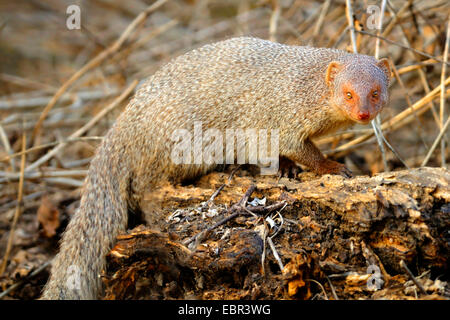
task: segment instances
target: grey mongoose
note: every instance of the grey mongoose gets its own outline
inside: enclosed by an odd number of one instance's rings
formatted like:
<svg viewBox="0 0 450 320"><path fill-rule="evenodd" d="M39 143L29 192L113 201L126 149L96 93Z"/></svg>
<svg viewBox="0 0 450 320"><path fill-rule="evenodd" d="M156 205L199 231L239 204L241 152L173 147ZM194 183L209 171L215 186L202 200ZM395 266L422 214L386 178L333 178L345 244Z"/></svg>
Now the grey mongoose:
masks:
<svg viewBox="0 0 450 320"><path fill-rule="evenodd" d="M320 174L339 174L348 177L352 174L344 165L325 158L310 139L355 123L368 124L388 102L388 87L391 75L387 59L377 60L371 56L349 53L335 49L285 45L252 37L238 37L200 47L172 60L144 82L104 138L91 163L83 189L80 205L63 234L59 251L54 260L49 280L44 289L41 299L97 299L102 292L101 272L105 265L105 257L113 245L118 234L126 230L128 218L128 209L138 209L144 193L164 180L177 182L205 174L217 165L213 163L191 164L174 164L170 157L175 142L171 138L173 130L180 128L192 130L195 121L201 121L203 129L214 128L223 131L229 128L279 129L279 155L292 163L304 165ZM70 285L75 269L77 278L77 286Z"/></svg>

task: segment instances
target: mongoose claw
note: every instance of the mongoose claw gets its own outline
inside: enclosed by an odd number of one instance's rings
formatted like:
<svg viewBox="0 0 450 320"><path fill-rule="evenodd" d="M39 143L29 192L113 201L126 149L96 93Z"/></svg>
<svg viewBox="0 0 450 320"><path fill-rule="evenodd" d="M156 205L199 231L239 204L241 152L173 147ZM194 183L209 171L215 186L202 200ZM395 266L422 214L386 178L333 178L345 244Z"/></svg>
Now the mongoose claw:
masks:
<svg viewBox="0 0 450 320"><path fill-rule="evenodd" d="M297 176L302 170L300 167L295 164L295 162L287 158L281 157L280 156L279 163L278 178L286 177L287 178L297 178Z"/></svg>
<svg viewBox="0 0 450 320"><path fill-rule="evenodd" d="M344 165L341 171L341 172L338 173L346 178L351 178L353 177L353 173L346 167Z"/></svg>

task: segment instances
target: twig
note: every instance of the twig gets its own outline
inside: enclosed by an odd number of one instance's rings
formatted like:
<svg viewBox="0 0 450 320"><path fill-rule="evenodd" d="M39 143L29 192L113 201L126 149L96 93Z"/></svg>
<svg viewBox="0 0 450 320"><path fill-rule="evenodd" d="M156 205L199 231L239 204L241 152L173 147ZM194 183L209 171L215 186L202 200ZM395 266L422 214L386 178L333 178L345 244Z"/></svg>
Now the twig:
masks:
<svg viewBox="0 0 450 320"><path fill-rule="evenodd" d="M387 0L382 0L381 10L379 19L378 30L377 34L379 35L381 31L383 24L383 19ZM376 59L379 59L379 52L380 42L380 38L376 38L375 48L375 52L374 55Z"/></svg>
<svg viewBox="0 0 450 320"><path fill-rule="evenodd" d="M131 34L147 17L151 13L167 2L167 0L158 0L158 1L149 6L146 10L140 13L128 26L118 39L114 43L91 60L79 70L61 86L47 105L42 112L33 131L31 140L33 143L40 131L41 126L48 113L67 89L83 75L100 64L120 49Z"/></svg>
<svg viewBox="0 0 450 320"><path fill-rule="evenodd" d="M80 188L81 187L84 185L84 181L69 178L57 177L55 178L43 178L44 181L51 184L60 185L70 187Z"/></svg>
<svg viewBox="0 0 450 320"><path fill-rule="evenodd" d="M263 220L263 224L262 226L263 230L262 235L260 232L260 235L263 241L263 251L261 255L261 267L262 275L265 276L265 261L267 249L267 241L269 230L266 220ZM254 228L257 229L258 227Z"/></svg>
<svg viewBox="0 0 450 320"><path fill-rule="evenodd" d="M386 283L391 279L391 277L387 272L385 269L383 264L380 259L373 251L370 246L366 245L365 241L361 241L361 249L362 253L366 260L369 265L375 265L379 267L384 279Z"/></svg>
<svg viewBox="0 0 450 320"><path fill-rule="evenodd" d="M0 162L2 162L21 155L25 153L25 154L42 149L54 146L59 144L63 142L65 143L81 141L99 140L99 141L103 140L103 137L95 136L91 136L89 137L80 137L69 139L64 140L62 141L52 142L45 144L40 145L30 148L27 149L23 152L18 152L7 156L1 159L0 158Z"/></svg>
<svg viewBox="0 0 450 320"><path fill-rule="evenodd" d="M450 37L450 17L447 22L446 40L445 45L443 56L444 58L444 62L442 66L441 76L440 107L440 112L439 116L440 120L440 126L441 132L444 132L443 127L444 127L445 107L445 82L444 82L446 74L446 69L448 58L449 47ZM445 140L441 138L441 167L445 167L446 165L445 144Z"/></svg>
<svg viewBox="0 0 450 320"><path fill-rule="evenodd" d="M184 37L160 44L149 49L147 54L144 56L146 61L156 56L166 55L170 52L173 52L180 49L185 50L189 47L192 42L201 42L209 39L218 33L226 31L230 28L235 26L238 23L256 20L262 18L260 17L268 11L266 9L259 8L240 14L235 17L213 24L212 26L201 29L197 32L188 34Z"/></svg>
<svg viewBox="0 0 450 320"><path fill-rule="evenodd" d="M208 204L212 203L217 196L223 189L226 186L230 183L234 175L240 167L240 165L237 166L237 167L233 169L228 178L226 183L222 184L213 194L207 202L207 204Z"/></svg>
<svg viewBox="0 0 450 320"><path fill-rule="evenodd" d="M349 147L343 150L336 152L335 149L328 149L324 150L324 154L328 156L333 155L338 158L345 157L343 156L347 155L353 150L357 148L360 148L364 146L368 146L373 145L376 139L375 137L371 136L371 137L363 141ZM373 134L373 130L371 133Z"/></svg>
<svg viewBox="0 0 450 320"><path fill-rule="evenodd" d="M244 214L249 214L254 215L254 213L245 211L245 205L249 198L256 188L256 186L252 184L247 190L239 202L233 205L227 212L235 212L224 218L212 226L203 231L196 235L182 242L184 245L188 245L195 240L196 243L201 242L211 231L220 226L233 219L239 215Z"/></svg>
<svg viewBox="0 0 450 320"><path fill-rule="evenodd" d="M394 154L397 158L405 167L405 168L410 169L410 168L400 155L394 148L387 140L381 132L380 130L380 134L381 138L384 142ZM389 171L388 169L387 171Z"/></svg>
<svg viewBox="0 0 450 320"><path fill-rule="evenodd" d="M33 108L41 106L46 105L51 101L52 97L48 96L40 96L36 97L17 99L12 100L7 97L2 97L2 100L0 100L0 110L7 111L17 111L17 109L25 109ZM81 90L78 92L66 93L61 96L59 100L61 102L67 102L72 101L76 98L86 101L96 100L109 97L118 94L119 90L116 88L112 88L109 90L100 89L92 90ZM25 110L18 110L23 111Z"/></svg>
<svg viewBox="0 0 450 320"><path fill-rule="evenodd" d="M261 215L265 215L266 214L274 211L280 209L282 210L287 204L287 203L284 199L283 201L267 206L262 206L248 207L247 209L251 212L255 214Z"/></svg>
<svg viewBox="0 0 450 320"><path fill-rule="evenodd" d="M384 169L386 171L390 171L387 163L386 154L383 142L387 142L380 127L381 119L381 114L378 114L375 119L371 121L372 126L378 142L379 147L381 152ZM378 35L382 28L383 23L383 19L386 5L386 0L382 0L381 10L379 19L378 24ZM374 57L379 60L379 54L380 40L378 37L376 40ZM391 145L387 143L386 144L392 149ZM395 150L391 150L396 154Z"/></svg>
<svg viewBox="0 0 450 320"><path fill-rule="evenodd" d="M321 289L324 295L325 299L325 300L329 300L325 290L322 284L316 280L312 279L305 279L305 281L308 281L316 283Z"/></svg>
<svg viewBox="0 0 450 320"><path fill-rule="evenodd" d="M81 128L74 132L68 139L73 139L79 137L90 129L102 118L109 112L121 103L134 89L139 82L135 79L122 94L117 98L109 105L103 109L93 118L86 124ZM45 155L27 167L25 171L31 171L36 169L50 159L67 145L67 142L62 142L57 146L50 151Z"/></svg>
<svg viewBox="0 0 450 320"><path fill-rule="evenodd" d="M381 129L380 130L381 116L382 115L378 114L375 119L371 121L372 126L381 151L382 159L385 172L390 170L387 163L386 154L383 142L383 140L386 141ZM381 10L379 19L378 24L378 35L382 29L384 13L386 5L386 0L382 0ZM375 53L374 55L376 59L379 59L379 49L380 43L379 38L376 38Z"/></svg>
<svg viewBox="0 0 450 320"><path fill-rule="evenodd" d="M279 211L277 211L277 216L278 214L281 220L279 227L277 225L275 231L272 235L266 235L267 240L275 258L280 268L280 271L283 271L284 267L284 266L278 253L273 243L272 238L276 236L281 229L282 229L284 222L283 216L281 215ZM267 222L269 222L270 226L270 227L274 227L275 224L273 219L271 217L267 217L264 221L264 225L265 231L267 228ZM281 212L286 206L287 204L288 203L284 201L278 204L283 206L280 210Z"/></svg>
<svg viewBox="0 0 450 320"><path fill-rule="evenodd" d="M323 5L318 19L313 31L313 38L315 38L319 33L324 21L324 19L328 11L329 7L331 3L331 0L326 0Z"/></svg>
<svg viewBox="0 0 450 320"><path fill-rule="evenodd" d="M71 127L79 127L85 124L85 123L91 119L87 117L80 118L73 118L57 120L45 120L41 128L45 128L49 130L57 128L65 128L69 129ZM13 124L9 124L4 127L10 131L19 130L29 131L29 130L34 128L35 121L27 121L19 126ZM111 120L106 120L104 124L110 124Z"/></svg>
<svg viewBox="0 0 450 320"><path fill-rule="evenodd" d="M351 41L353 52L356 53L358 52L357 48L355 31L354 22L353 15L354 17L353 10L351 4L351 0L346 0L346 15L348 23Z"/></svg>
<svg viewBox="0 0 450 320"><path fill-rule="evenodd" d="M417 71L418 74L422 83L425 93L427 94L431 91L429 86L425 72L420 68L418 68ZM412 47L411 43L407 35L407 31L405 29L402 24L398 24L401 31L401 35L403 40L404 41L406 46L411 47ZM431 110L433 117L438 125L439 126L440 126L440 122L437 114L435 110L435 107L433 101L430 101ZM421 58L420 57L412 51L407 51L410 55L412 58L417 60Z"/></svg>
<svg viewBox="0 0 450 320"><path fill-rule="evenodd" d="M247 212L239 211L237 211L226 217L221 220L212 226L208 227L207 229L202 231L196 235L184 241L183 240L183 245L187 246L188 245L195 240L196 243L203 241L203 240L211 231L220 226L240 215Z"/></svg>
<svg viewBox="0 0 450 320"><path fill-rule="evenodd" d="M306 29L310 28L313 23L314 20L317 19L321 11L320 7L316 8L318 9L315 9L314 13L307 15L306 19L302 19L302 23L297 27L296 28L299 34L299 36L304 36L304 33L308 30Z"/></svg>
<svg viewBox="0 0 450 320"><path fill-rule="evenodd" d="M382 157L383 166L385 171L388 172L390 171L387 162L385 150L383 142L385 139L382 133L378 123L376 119L375 119L371 121L372 128L379 146ZM379 115L376 116L379 117Z"/></svg>
<svg viewBox="0 0 450 320"><path fill-rule="evenodd" d="M406 264L402 259L400 262L400 266L406 271L408 275L415 284L423 294L427 294L426 290L424 288L421 283L417 280L409 269L406 265Z"/></svg>
<svg viewBox="0 0 450 320"><path fill-rule="evenodd" d="M384 37L361 30L356 30L356 32L367 35L372 37L379 38L384 41L389 43L414 52L418 54L437 61L441 63L450 64L449 62L444 62L443 60L436 57L428 54L424 52L411 47L400 44L394 41L388 39Z"/></svg>
<svg viewBox="0 0 450 320"><path fill-rule="evenodd" d="M281 271L283 271L284 267L284 266L278 254L271 238L272 237L267 237L267 242L268 242L274 256L279 266Z"/></svg>
<svg viewBox="0 0 450 320"><path fill-rule="evenodd" d="M50 85L40 82L20 77L16 75L13 75L4 73L0 73L0 79L4 81L7 81L13 83L17 85L24 86L30 88L37 88L45 90L54 90L55 88Z"/></svg>
<svg viewBox="0 0 450 320"><path fill-rule="evenodd" d="M426 59L428 60L421 61L411 65L401 66L399 66L398 71L398 73L399 75L407 73L415 70L420 69L429 65L430 65L438 63L439 62L433 59Z"/></svg>
<svg viewBox="0 0 450 320"><path fill-rule="evenodd" d="M0 125L0 139L2 142L5 149L6 153L11 154L12 154L12 150L8 139L6 134L1 124ZM14 171L16 170L15 163L14 159L10 156L8 156L12 170Z"/></svg>
<svg viewBox="0 0 450 320"><path fill-rule="evenodd" d="M23 197L23 192L25 165L25 161L26 157L24 153L21 158L20 178L19 182L18 191L18 200L10 231L6 248L5 252L0 269L0 276L4 273L12 246L12 242L15 229L19 218L21 214L21 209ZM24 151L26 147L26 135L27 134L23 133L22 138L22 151Z"/></svg>
<svg viewBox="0 0 450 320"><path fill-rule="evenodd" d="M404 3L404 4L396 14L394 11L394 15L393 17L386 27L382 34L383 38L384 37L388 36L396 25L401 15L409 8L414 0L408 0L408 1Z"/></svg>
<svg viewBox="0 0 450 320"><path fill-rule="evenodd" d="M28 171L23 174L23 179L37 179L47 177L85 177L87 174L87 170L57 170L55 171L31 171L33 172ZM9 172L0 171L0 176L2 176L5 178L0 179L0 183L15 181L19 180L22 174L11 173Z"/></svg>
<svg viewBox="0 0 450 320"><path fill-rule="evenodd" d="M30 202L32 200L39 198L47 192L44 191L38 191L36 192L23 197L23 202L26 203ZM17 206L18 202L17 199L3 204L0 207L0 212L14 207Z"/></svg>
<svg viewBox="0 0 450 320"><path fill-rule="evenodd" d="M232 208L244 208L246 205L250 196L251 196L256 189L256 185L252 184L247 190L244 195L239 202L232 206Z"/></svg>
<svg viewBox="0 0 450 320"><path fill-rule="evenodd" d="M339 299L336 293L334 286L333 286L331 281L327 275L326 278L330 286L333 296L335 300L339 300Z"/></svg>
<svg viewBox="0 0 450 320"><path fill-rule="evenodd" d="M276 34L278 26L279 17L280 17L281 8L278 0L273 0L271 1L272 5L272 13L270 18L269 31L269 39L272 41L276 41Z"/></svg>
<svg viewBox="0 0 450 320"><path fill-rule="evenodd" d="M68 169L85 166L86 165L90 163L92 161L93 157L87 157L89 158L84 158L70 161L66 162L65 161L61 161L61 165L64 169Z"/></svg>
<svg viewBox="0 0 450 320"><path fill-rule="evenodd" d="M23 279L16 283L12 285L4 291L0 293L0 299L2 299L7 295L20 286L24 283L32 278L41 272L48 266L52 263L52 260L51 260L44 263L38 268L28 275Z"/></svg>
<svg viewBox="0 0 450 320"><path fill-rule="evenodd" d="M438 63L439 62L433 59L428 59L423 61L422 61L409 65L402 66L398 66L398 74L402 74L410 72L415 70L420 69L427 66Z"/></svg>
<svg viewBox="0 0 450 320"><path fill-rule="evenodd" d="M341 26L337 29L334 35L335 36L332 36L325 47L336 48L339 46L340 42L344 38L346 34L348 29L349 29L348 25L346 21L344 21Z"/></svg>
<svg viewBox="0 0 450 320"><path fill-rule="evenodd" d="M412 108L412 103L410 97L402 79L400 76L399 72L391 59L389 59L391 63L392 69L397 80L401 88L401 89L409 108ZM415 119L417 122L417 128L419 137L422 142L427 150L428 150L428 146L422 135L422 129L423 125L418 116L417 117L417 113L413 110L413 114Z"/></svg>
<svg viewBox="0 0 450 320"><path fill-rule="evenodd" d="M117 56L117 59L125 59L126 56L130 55L131 52L146 45L150 42L150 40L167 31L175 26L180 22L176 20L171 20L166 23L160 26L153 30L147 35L143 36L138 40L129 46L125 49L121 51L120 55Z"/></svg>
<svg viewBox="0 0 450 320"><path fill-rule="evenodd" d="M422 163L421 166L425 166L428 162L433 152L441 140L449 126L450 120L450 115L447 119L447 120L433 144L429 150L428 153Z"/></svg>

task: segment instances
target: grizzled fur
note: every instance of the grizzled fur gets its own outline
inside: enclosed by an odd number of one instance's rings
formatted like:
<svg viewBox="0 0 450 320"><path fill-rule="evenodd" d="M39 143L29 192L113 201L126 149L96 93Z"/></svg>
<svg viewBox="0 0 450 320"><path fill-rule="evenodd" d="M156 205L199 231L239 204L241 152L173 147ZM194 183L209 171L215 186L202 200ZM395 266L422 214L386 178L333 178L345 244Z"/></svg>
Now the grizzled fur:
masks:
<svg viewBox="0 0 450 320"><path fill-rule="evenodd" d="M123 113L109 131L92 161L83 191L80 206L70 222L63 236L59 252L54 260L50 278L44 290L42 299L96 299L101 292L101 280L99 276L105 263L105 257L115 241L116 236L126 228L128 208L137 208L145 191L155 187L155 182L167 179L175 182L201 175L214 168L214 165L175 165L170 158L174 142L170 139L174 129L186 129L192 132L194 121L202 121L203 130L215 128L224 132L228 128L279 129L279 154L297 164L304 164L319 173L350 174L343 165L325 158L309 139L358 121L354 114L357 103L347 109L341 105L340 87L349 81L353 91L360 95L362 104L374 82L378 84L380 101L371 110L370 119L387 103L389 74L386 63L381 63L372 57L348 53L335 49L289 46L255 38L241 37L207 45L174 59L143 83Z"/></svg>

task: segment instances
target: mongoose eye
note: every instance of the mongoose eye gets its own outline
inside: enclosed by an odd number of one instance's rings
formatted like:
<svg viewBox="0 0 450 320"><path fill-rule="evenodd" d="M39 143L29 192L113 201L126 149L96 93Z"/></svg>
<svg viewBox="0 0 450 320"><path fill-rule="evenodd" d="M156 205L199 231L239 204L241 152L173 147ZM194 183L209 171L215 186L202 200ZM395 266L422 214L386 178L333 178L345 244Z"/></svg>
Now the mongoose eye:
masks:
<svg viewBox="0 0 450 320"><path fill-rule="evenodd" d="M348 93L347 91L346 96L348 100L352 99L352 95L349 91Z"/></svg>
<svg viewBox="0 0 450 320"><path fill-rule="evenodd" d="M376 90L372 92L372 96L374 97L378 97L378 91Z"/></svg>

